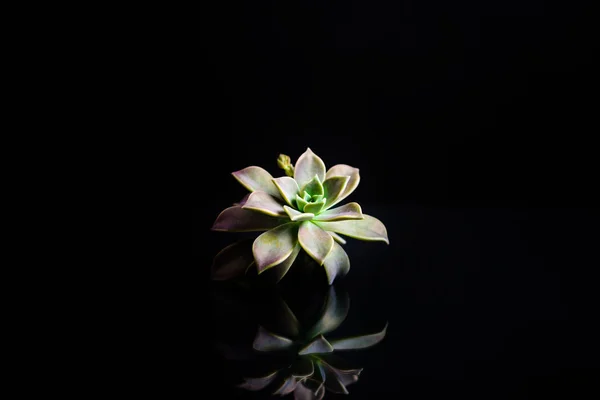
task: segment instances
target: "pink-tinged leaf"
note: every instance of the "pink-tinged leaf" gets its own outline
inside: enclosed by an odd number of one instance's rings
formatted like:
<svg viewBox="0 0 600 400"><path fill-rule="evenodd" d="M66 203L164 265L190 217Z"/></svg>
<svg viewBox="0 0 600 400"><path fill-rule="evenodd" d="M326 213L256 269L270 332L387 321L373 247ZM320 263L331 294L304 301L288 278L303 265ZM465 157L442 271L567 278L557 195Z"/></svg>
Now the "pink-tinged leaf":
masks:
<svg viewBox="0 0 600 400"><path fill-rule="evenodd" d="M357 382L359 378L358 374L337 373L336 372L336 376L342 385L346 387L351 384Z"/></svg>
<svg viewBox="0 0 600 400"><path fill-rule="evenodd" d="M334 353L325 354L319 355L319 361L323 364L329 367L334 369L339 372L346 373L360 374L363 369L361 368L357 368L354 364L349 362L346 358L342 358Z"/></svg>
<svg viewBox="0 0 600 400"><path fill-rule="evenodd" d="M261 191L267 193L276 198L281 199L281 196L278 189L272 181L273 178L269 172L260 167L255 166L251 166L232 173L235 179L239 181L245 188L252 192L257 191Z"/></svg>
<svg viewBox="0 0 600 400"><path fill-rule="evenodd" d="M327 199L327 204L326 202L325 209L329 208L334 204L336 204L338 198L343 194L350 179L350 176L334 176L327 179L323 183L324 191L324 195Z"/></svg>
<svg viewBox="0 0 600 400"><path fill-rule="evenodd" d="M298 233L298 240L303 249L320 265L323 265L325 259L333 247L334 240L329 234L308 220L301 223Z"/></svg>
<svg viewBox="0 0 600 400"><path fill-rule="evenodd" d="M277 188L280 194L283 199L288 205L293 207L296 195L299 193L299 189L298 185L294 179L286 176L287 177L274 178L273 181L274 184Z"/></svg>
<svg viewBox="0 0 600 400"><path fill-rule="evenodd" d="M259 274L267 269L279 264L288 258L292 253L298 241L298 223L292 222L280 226L262 234L255 239L252 249L257 268Z"/></svg>
<svg viewBox="0 0 600 400"><path fill-rule="evenodd" d="M239 206L232 206L221 212L214 223L211 229L215 231L242 232L262 231L277 227L287 222L286 220L280 219L253 211L244 209Z"/></svg>
<svg viewBox="0 0 600 400"><path fill-rule="evenodd" d="M347 294L348 293L338 294L333 286L330 286L324 308L319 319L312 328L307 331L306 335L309 337L313 337L331 332L338 328L341 323L345 320L349 312L350 300Z"/></svg>
<svg viewBox="0 0 600 400"><path fill-rule="evenodd" d="M298 184L299 188L302 188L317 175L321 183L325 180L326 167L322 159L312 152L311 148L307 148L306 152L301 155L296 162L294 174L294 178Z"/></svg>
<svg viewBox="0 0 600 400"><path fill-rule="evenodd" d="M281 350L290 348L293 344L292 340L272 333L268 331L261 326L259 326L259 329L253 343L253 348L258 351L265 351L263 352Z"/></svg>
<svg viewBox="0 0 600 400"><path fill-rule="evenodd" d="M323 365L325 369L328 369L335 374L342 385L347 386L357 381L363 369L361 368L350 368L345 366L346 363L340 358L335 356L335 352L330 354L324 354L319 356L319 362ZM342 362L340 367L340 361Z"/></svg>
<svg viewBox="0 0 600 400"><path fill-rule="evenodd" d="M339 276L340 277L345 276L348 272L350 268L350 261L348 255L340 245L335 242L332 250L327 257L323 265L327 276L329 285L332 285L334 280Z"/></svg>
<svg viewBox="0 0 600 400"><path fill-rule="evenodd" d="M334 350L330 343L321 335L320 335L311 342L306 346L300 350L297 354L302 355L320 353L329 353Z"/></svg>
<svg viewBox="0 0 600 400"><path fill-rule="evenodd" d="M312 221L326 231L331 231L357 239L367 241L382 241L389 244L389 241L386 229L382 222L375 218L366 214L363 214L364 219L360 220L330 221L332 222L322 221Z"/></svg>
<svg viewBox="0 0 600 400"><path fill-rule="evenodd" d="M336 176L349 176L350 178L343 192L335 201L330 204L330 207L338 203L350 195L357 187L359 185L360 179L359 169L343 164L339 164L332 167L328 170L326 175L326 179Z"/></svg>
<svg viewBox="0 0 600 400"><path fill-rule="evenodd" d="M348 394L346 387L341 383L337 375L332 371L328 368L324 367L321 363L320 367L325 377L324 384L325 388L329 391L333 393L342 394Z"/></svg>
<svg viewBox="0 0 600 400"><path fill-rule="evenodd" d="M346 338L334 340L331 341L331 344L335 350L350 350L361 349L365 348L370 347L380 342L385 337L388 324L387 322L382 331L374 334Z"/></svg>
<svg viewBox="0 0 600 400"><path fill-rule="evenodd" d="M277 265L272 268L273 271L276 276L276 282L278 282L285 276L296 259L302 247L297 243L292 252L290 256L281 263Z"/></svg>
<svg viewBox="0 0 600 400"><path fill-rule="evenodd" d="M288 394L295 390L298 383L298 382L292 375L285 380L282 384L273 394L283 396Z"/></svg>
<svg viewBox="0 0 600 400"><path fill-rule="evenodd" d="M244 382L237 387L252 391L257 391L261 390L265 388L275 379L277 375L277 370L268 376L256 378L244 378Z"/></svg>
<svg viewBox="0 0 600 400"><path fill-rule="evenodd" d="M335 232L327 231L333 238L336 242L342 245L346 244L347 243L345 239L336 233Z"/></svg>
<svg viewBox="0 0 600 400"><path fill-rule="evenodd" d="M354 220L359 220L364 218L362 212L361 208L359 204L355 202L352 202L336 208L324 211L317 215L314 219L318 221L331 221Z"/></svg>
<svg viewBox="0 0 600 400"><path fill-rule="evenodd" d="M285 211L291 220L294 221L298 222L303 221L307 221L313 219L315 215L312 213L303 213L291 208L287 206L283 206Z"/></svg>
<svg viewBox="0 0 600 400"><path fill-rule="evenodd" d="M275 217L284 218L288 216L284 209L282 204L281 204L274 198L270 195L264 192L260 191L256 191L251 193L245 204L243 205L243 209L256 211L261 213Z"/></svg>
<svg viewBox="0 0 600 400"><path fill-rule="evenodd" d="M213 280L225 280L234 278L239 276L243 276L251 263L253 263L252 246L252 240L245 240L230 245L221 250L214 258L211 270L211 276Z"/></svg>
<svg viewBox="0 0 600 400"><path fill-rule="evenodd" d="M314 369L312 361L308 358L303 357L297 359L291 366L292 375L296 378L306 378L314 374Z"/></svg>

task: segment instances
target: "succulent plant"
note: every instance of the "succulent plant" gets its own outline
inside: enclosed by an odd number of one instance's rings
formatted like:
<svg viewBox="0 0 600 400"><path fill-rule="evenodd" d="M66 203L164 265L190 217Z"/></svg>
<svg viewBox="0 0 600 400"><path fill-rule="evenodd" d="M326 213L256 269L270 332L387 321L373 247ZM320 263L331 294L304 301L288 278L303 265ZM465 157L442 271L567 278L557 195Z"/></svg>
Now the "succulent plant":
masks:
<svg viewBox="0 0 600 400"><path fill-rule="evenodd" d="M387 231L383 223L376 218L363 213L359 203L352 202L333 208L352 193L360 182L359 169L343 164L338 164L327 170L323 160L307 148L293 166L289 156L281 154L276 162L286 176L275 178L262 167L253 166L231 173L250 193L239 202L221 212L211 228L216 231L243 232L266 231L255 239L252 248L255 264L259 274L276 266L281 270L280 277L285 275L302 249L320 265L324 266L330 285L339 276L346 274L350 267L349 258L341 246L347 242L341 235L367 241L382 241L389 244Z"/></svg>

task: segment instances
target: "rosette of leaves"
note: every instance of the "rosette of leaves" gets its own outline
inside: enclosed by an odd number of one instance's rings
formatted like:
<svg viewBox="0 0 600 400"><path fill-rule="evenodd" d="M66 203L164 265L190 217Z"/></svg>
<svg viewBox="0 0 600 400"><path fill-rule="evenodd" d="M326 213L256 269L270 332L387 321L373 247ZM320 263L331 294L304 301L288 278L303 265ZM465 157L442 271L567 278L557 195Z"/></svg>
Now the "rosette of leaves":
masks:
<svg viewBox="0 0 600 400"><path fill-rule="evenodd" d="M382 331L372 334L346 338L332 339L328 336L345 320L349 310L349 299L347 295L341 296L337 295L335 289L331 285L322 312L316 323L307 329L302 329L294 313L288 307L280 316L279 325L283 332L274 333L260 326L252 347L258 352L274 354L284 352L293 353L286 366L259 377L247 377L239 387L249 390L256 391L271 388L274 394L283 396L293 392L295 400L323 399L326 391L334 393L348 394L347 386L358 381L362 369L349 366L345 360L334 354L339 351L363 349L379 343L386 335L387 323Z"/></svg>
<svg viewBox="0 0 600 400"><path fill-rule="evenodd" d="M359 203L352 202L336 207L356 189L360 180L359 169L343 164L339 164L327 169L322 159L308 148L292 166L289 156L280 155L277 165L285 171L286 176L275 178L261 167L251 166L231 174L251 192L239 202L221 212L211 228L216 231L243 232L266 231L255 239L252 248L255 264L259 274L273 267L281 268L280 277L284 276L302 249L320 265L324 267L330 285L337 276L346 274L350 267L349 258L341 246L347 242L341 235L365 241L382 241L389 244L387 231L383 223L374 217L363 213Z"/></svg>

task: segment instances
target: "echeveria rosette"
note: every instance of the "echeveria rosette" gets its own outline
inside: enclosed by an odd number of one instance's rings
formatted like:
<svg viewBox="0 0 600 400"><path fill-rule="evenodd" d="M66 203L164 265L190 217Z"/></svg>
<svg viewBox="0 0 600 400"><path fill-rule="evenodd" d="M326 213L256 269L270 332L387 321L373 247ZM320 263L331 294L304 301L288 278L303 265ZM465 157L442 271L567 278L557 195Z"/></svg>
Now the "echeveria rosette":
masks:
<svg viewBox="0 0 600 400"><path fill-rule="evenodd" d="M353 202L333 208L351 194L360 182L359 169L343 164L338 164L327 170L323 160L308 148L293 166L287 155L280 155L277 165L285 171L286 176L275 178L261 167L251 166L231 174L251 193L235 205L224 210L217 218L212 229L218 231L243 232L266 231L255 239L252 249L258 274L276 266L284 270L277 275L283 277L302 249L320 265L324 266L330 285L336 276L346 274L350 267L349 257L340 245L347 243L340 234L360 240L389 242L386 227L376 218L363 213L360 204Z"/></svg>

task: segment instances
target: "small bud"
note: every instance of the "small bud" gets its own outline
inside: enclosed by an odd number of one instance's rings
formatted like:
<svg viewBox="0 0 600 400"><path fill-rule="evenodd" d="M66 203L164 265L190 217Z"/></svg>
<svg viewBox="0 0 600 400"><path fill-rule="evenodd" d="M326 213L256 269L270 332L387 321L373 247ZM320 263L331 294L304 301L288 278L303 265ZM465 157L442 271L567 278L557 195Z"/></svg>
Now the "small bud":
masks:
<svg viewBox="0 0 600 400"><path fill-rule="evenodd" d="M284 154L280 154L277 160L278 167L284 170L287 176L293 177L294 171L294 167L291 163L291 161L290 157Z"/></svg>

